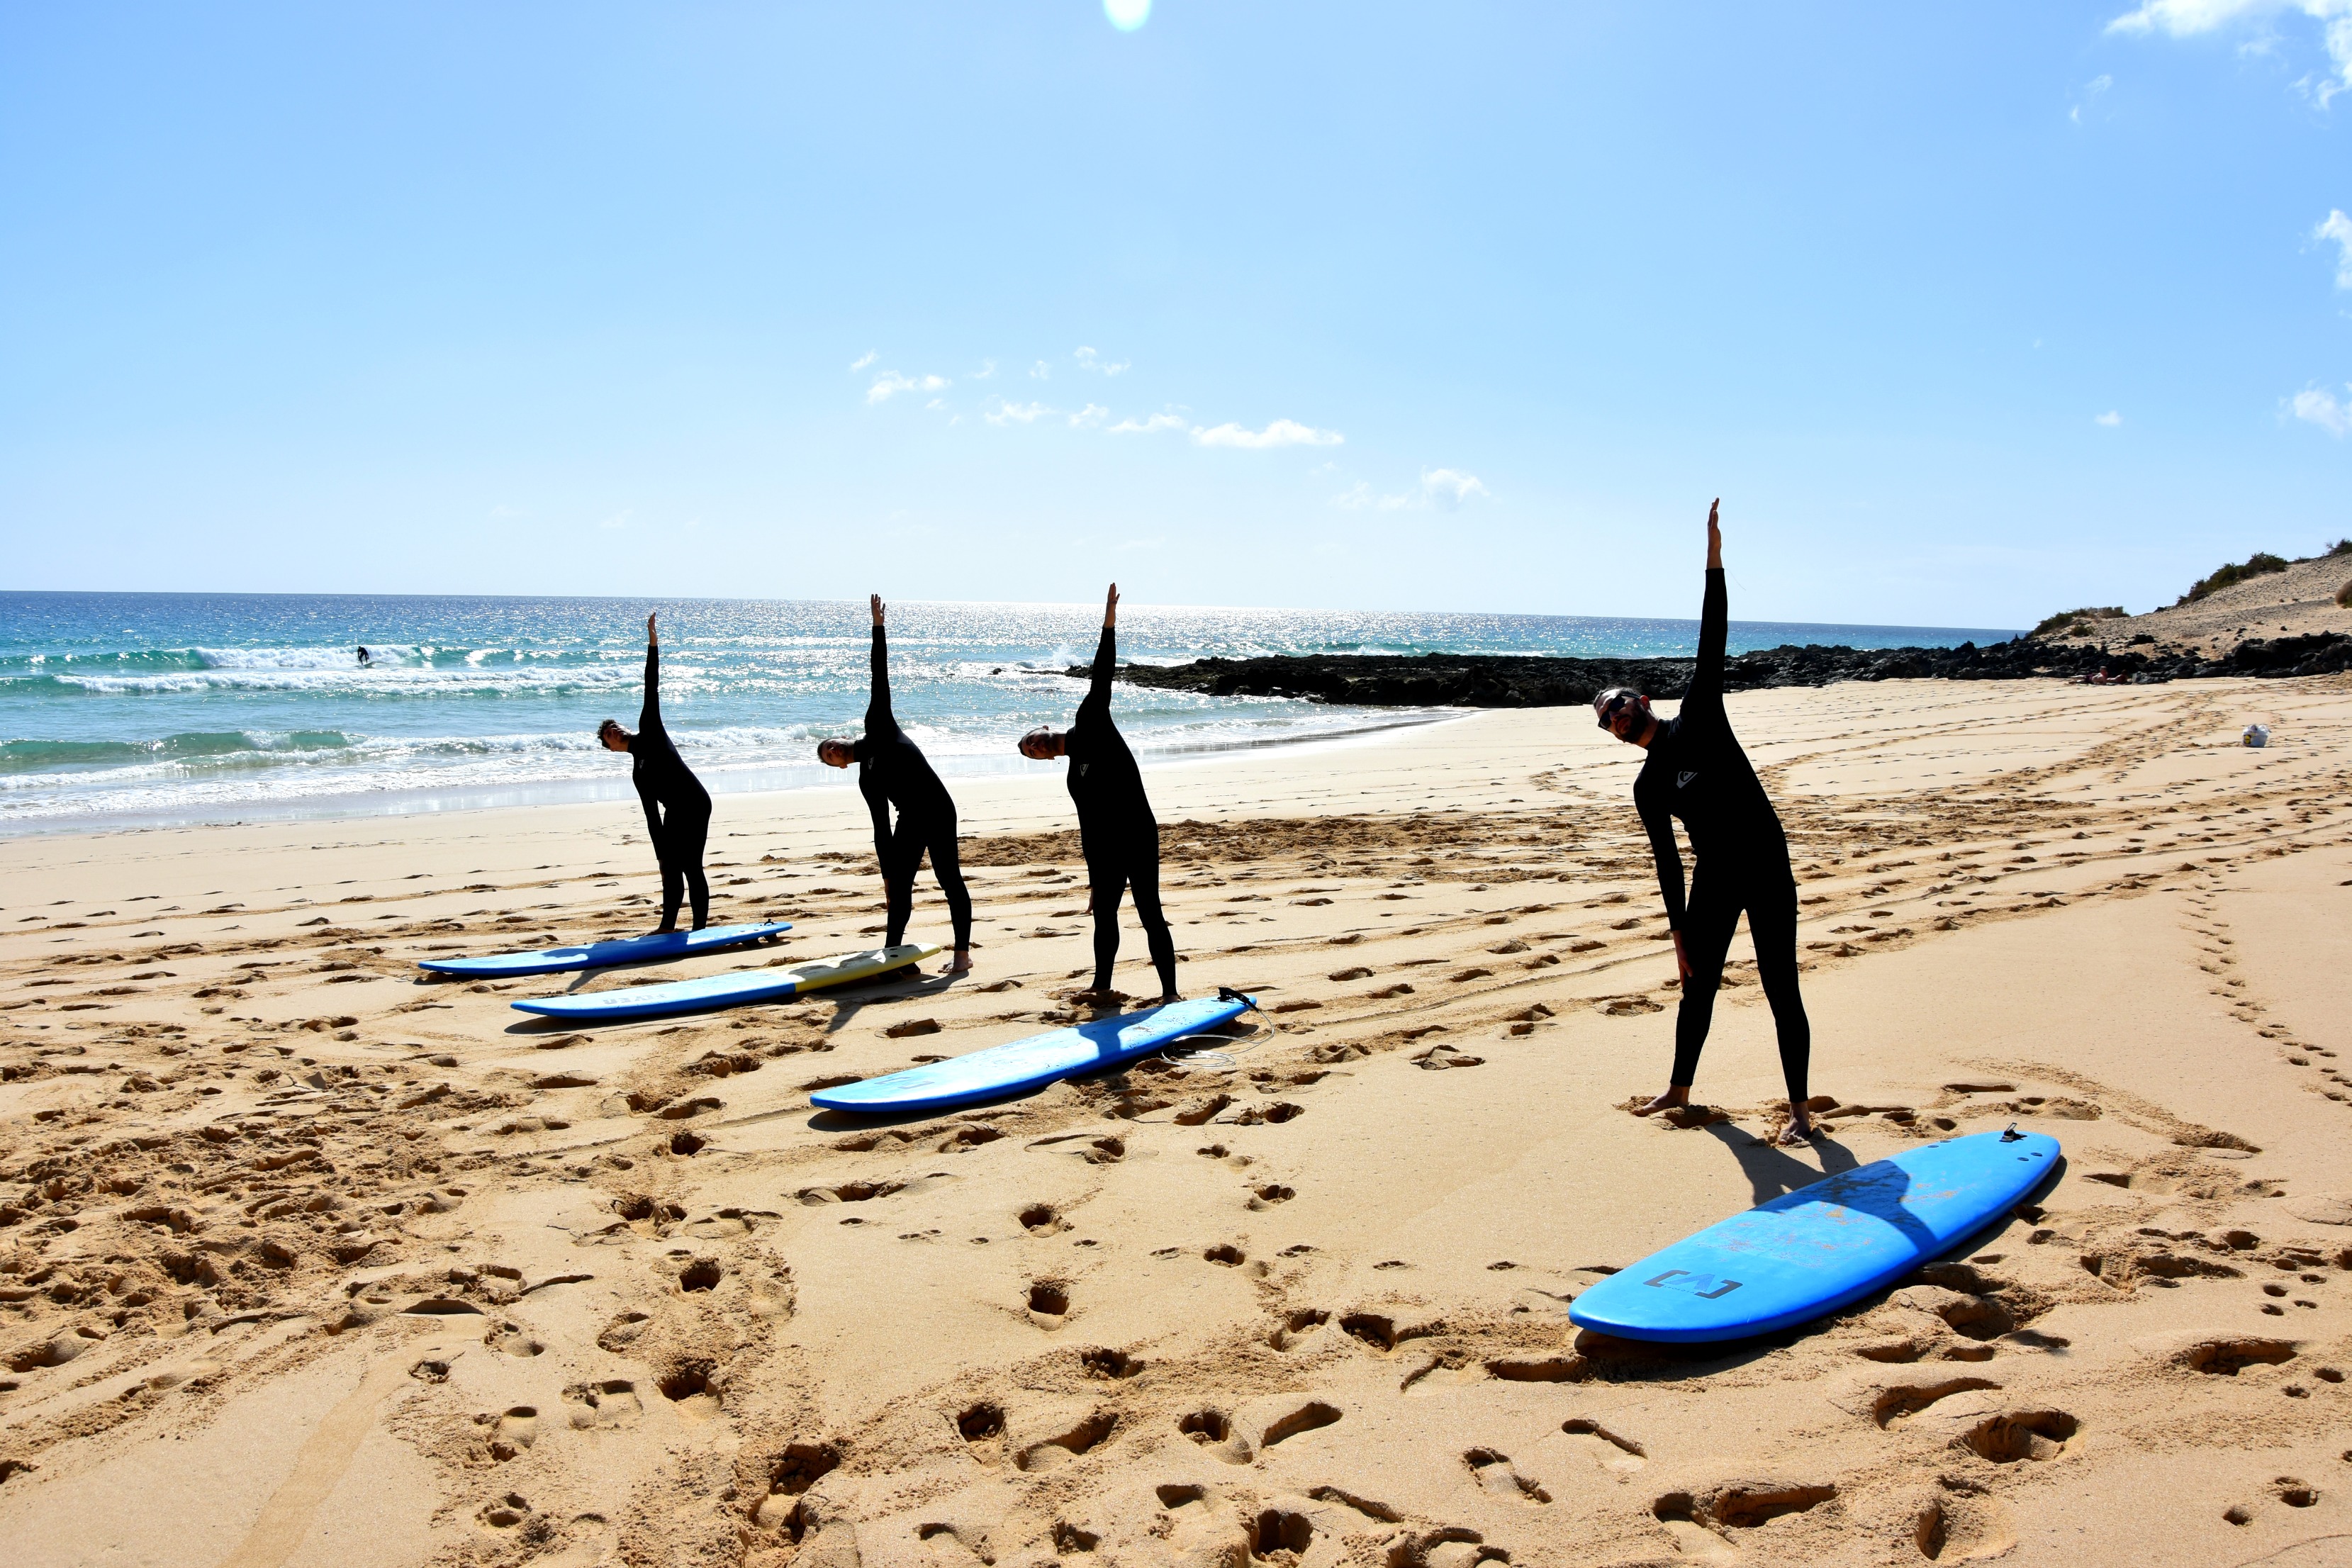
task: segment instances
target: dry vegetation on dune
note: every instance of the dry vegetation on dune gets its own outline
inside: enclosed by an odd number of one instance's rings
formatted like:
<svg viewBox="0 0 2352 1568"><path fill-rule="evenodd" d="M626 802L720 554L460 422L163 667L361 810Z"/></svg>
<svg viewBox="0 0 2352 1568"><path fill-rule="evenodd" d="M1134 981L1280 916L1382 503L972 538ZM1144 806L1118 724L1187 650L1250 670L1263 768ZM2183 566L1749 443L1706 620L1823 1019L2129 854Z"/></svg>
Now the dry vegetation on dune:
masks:
<svg viewBox="0 0 2352 1568"><path fill-rule="evenodd" d="M1658 1075L1675 994L1650 865L1618 775L1523 752L1459 765L1484 791L1471 806L1386 796L1335 816L1251 816L1238 802L1166 812L1164 886L1191 991L1240 984L1263 1002L1223 1058L1154 1058L1000 1105L878 1125L808 1112L805 1091L1069 1021L1088 948L1075 835L1055 831L970 839L983 963L969 982L911 977L777 1006L583 1033L519 1021L504 1004L572 980L427 984L416 958L642 927L637 879L562 864L484 884L431 865L315 904L232 883L215 899L8 907L0 981L0 1525L37 1563L85 1560L89 1505L131 1478L207 1522L155 1561L883 1564L1948 1562L2047 1544L2093 1510L2110 1546L2067 1535L2076 1562L2145 1560L2126 1497L2197 1562L2351 1529L2352 1207L2322 1177L2352 1135L2340 980L2295 979L2352 877L2352 680L2269 685L2298 719L2267 754L2229 748L2239 694L2221 683L2063 696L1887 685L1832 727L1822 693L1768 693L1789 741L1759 750L1800 865L1827 1162L2020 1121L2067 1142L2068 1177L1996 1237L1809 1331L1737 1346L1662 1351L1578 1333L1564 1315L1577 1291L1702 1220L1722 1172L1750 1202L1813 1172L1760 1142L1778 1123L1762 1089L1666 1125L1607 1109ZM720 916L790 918L798 957L856 944L879 921L866 858L837 849L719 863ZM1752 977L1736 963L1708 1072L1764 1086ZM2148 1005L2181 1038L2111 1038L2097 1009ZM320 1533L363 1497L379 1521L342 1557ZM1859 1019L1906 1015L1938 1026L1858 1046Z"/></svg>
<svg viewBox="0 0 2352 1568"><path fill-rule="evenodd" d="M2093 642L2113 649L2138 646L2168 649L2195 649L2207 656L2223 655L2241 644L2275 637L2352 633L2352 541L2343 541L2318 556L2292 561L2270 552L2255 552L2246 561L2226 563L2195 583L2172 604L2140 615L2127 615L2120 606L2091 607L2062 612L2046 618L2028 635L2037 638Z"/></svg>

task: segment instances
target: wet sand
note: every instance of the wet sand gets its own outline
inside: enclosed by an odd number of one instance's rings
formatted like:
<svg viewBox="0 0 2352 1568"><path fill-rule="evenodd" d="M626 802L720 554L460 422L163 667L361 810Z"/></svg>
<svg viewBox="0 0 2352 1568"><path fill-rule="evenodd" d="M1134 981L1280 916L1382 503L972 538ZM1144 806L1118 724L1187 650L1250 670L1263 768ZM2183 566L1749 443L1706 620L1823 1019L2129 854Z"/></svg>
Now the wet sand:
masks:
<svg viewBox="0 0 2352 1568"><path fill-rule="evenodd" d="M811 1112L809 1089L1011 1040L1067 1020L1091 952L1075 835L1058 774L959 782L980 969L730 1013L573 1032L512 1012L511 999L835 953L876 941L882 910L863 807L850 790L721 798L711 846L717 918L793 921L781 948L594 977L428 984L415 961L644 930L658 890L635 808L617 805L17 839L0 907L0 1521L11 1563L2326 1563L2352 1549L2352 679L2119 688L1898 682L1736 695L1730 710L1788 823L1805 900L1801 935L1826 1141L1775 1150L1779 1068L1742 935L1686 1126L1625 1113L1664 1083L1676 994L1654 879L1629 796L1636 762L1576 710L1493 713L1328 748L1245 753L1150 773L1186 990L1242 986L1265 1005L1228 1064L1157 1060L974 1110L880 1125ZM1667 1353L1579 1333L1566 1306L1603 1274L1736 1209L1919 1141L2014 1122L2063 1142L2064 1177L1993 1240L1803 1332ZM945 909L925 877L913 936L942 941ZM1131 921L1119 984L1151 984ZM2268 751L2236 744L2252 717L2273 727Z"/></svg>

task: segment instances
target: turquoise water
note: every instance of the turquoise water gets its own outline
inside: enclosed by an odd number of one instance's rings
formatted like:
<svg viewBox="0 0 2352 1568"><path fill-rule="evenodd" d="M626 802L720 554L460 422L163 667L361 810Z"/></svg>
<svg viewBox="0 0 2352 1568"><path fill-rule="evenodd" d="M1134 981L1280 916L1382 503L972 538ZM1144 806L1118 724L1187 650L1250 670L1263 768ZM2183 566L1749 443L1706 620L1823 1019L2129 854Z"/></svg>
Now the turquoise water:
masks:
<svg viewBox="0 0 2352 1568"><path fill-rule="evenodd" d="M602 717L636 722L646 613L662 613L665 714L681 750L714 793L842 782L813 760L814 739L858 730L866 699L867 616L863 604L739 601L0 593L0 831L457 807L626 795L626 766L593 740ZM1034 723L1066 721L1083 689L1060 671L1092 657L1099 605L905 604L890 610L896 710L943 773L1014 770L1012 740ZM1121 656L1153 663L1263 654L1472 652L1610 656L1688 654L1696 621L1122 606ZM1433 715L1121 689L1120 724L1143 757L1337 736ZM1884 647L2000 640L2006 630L1733 623L1732 650L1809 642Z"/></svg>

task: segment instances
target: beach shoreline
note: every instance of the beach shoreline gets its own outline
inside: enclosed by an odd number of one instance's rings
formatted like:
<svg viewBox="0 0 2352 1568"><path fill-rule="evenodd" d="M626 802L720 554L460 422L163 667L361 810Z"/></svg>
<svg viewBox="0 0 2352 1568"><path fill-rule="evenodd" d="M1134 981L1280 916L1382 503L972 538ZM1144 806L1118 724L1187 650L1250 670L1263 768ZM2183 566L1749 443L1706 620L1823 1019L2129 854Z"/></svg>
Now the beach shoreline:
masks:
<svg viewBox="0 0 2352 1568"><path fill-rule="evenodd" d="M17 1562L868 1563L1216 1562L1626 1563L1692 1557L1859 1564L1997 1554L2078 1563L2243 1561L2347 1528L2342 1444L2352 1358L2352 1042L2344 1033L2352 872L2352 679L2134 686L1904 681L1735 692L1730 715L1782 813L1805 900L1800 933L1828 1143L1770 1149L1779 1070L1740 935L1687 1128L1624 1113L1664 1083L1676 997L1655 880L1628 793L1638 758L1571 708L1484 712L1338 744L1244 749L1149 769L1186 991L1236 984L1262 1004L1230 1067L1150 1061L973 1110L877 1124L810 1112L807 1091L1050 1028L1090 960L1070 805L1057 771L953 780L978 912L978 969L755 1008L579 1032L525 1021L511 999L820 956L872 942L882 908L865 807L848 788L722 795L710 845L715 920L791 920L782 953L722 955L625 974L425 984L415 960L643 930L657 889L633 802L19 836L0 923L0 1521ZM1662 1356L1578 1332L1565 1305L1612 1268L1836 1165L2011 1121L2062 1141L2065 1176L1971 1256L1761 1344ZM945 911L926 873L910 938L939 941ZM1118 983L1145 990L1142 940L1129 924Z"/></svg>

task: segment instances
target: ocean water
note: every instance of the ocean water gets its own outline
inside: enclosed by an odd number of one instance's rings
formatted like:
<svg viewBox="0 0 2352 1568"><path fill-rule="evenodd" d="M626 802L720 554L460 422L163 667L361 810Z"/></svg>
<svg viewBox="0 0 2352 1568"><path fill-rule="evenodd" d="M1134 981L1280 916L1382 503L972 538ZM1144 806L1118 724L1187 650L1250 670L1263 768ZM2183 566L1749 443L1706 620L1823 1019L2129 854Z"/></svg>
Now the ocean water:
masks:
<svg viewBox="0 0 2352 1568"><path fill-rule="evenodd" d="M626 763L596 746L594 728L607 715L635 728L640 698L645 615L661 611L664 715L679 749L714 793L843 783L813 759L816 738L858 731L866 700L868 614L856 603L389 596L0 593L0 832L420 810L628 796ZM1084 689L1061 671L1092 658L1099 605L903 604L890 608L893 689L898 717L944 774L1021 769L1012 741L1034 723L1066 723ZM1121 606L1121 658L1149 663L1265 654L1475 652L1602 657L1688 654L1696 621ZM1227 747L1321 740L1443 715L1120 689L1120 725L1143 760ZM1812 641L1867 647L2002 640L2008 630L1732 623L1732 651Z"/></svg>

